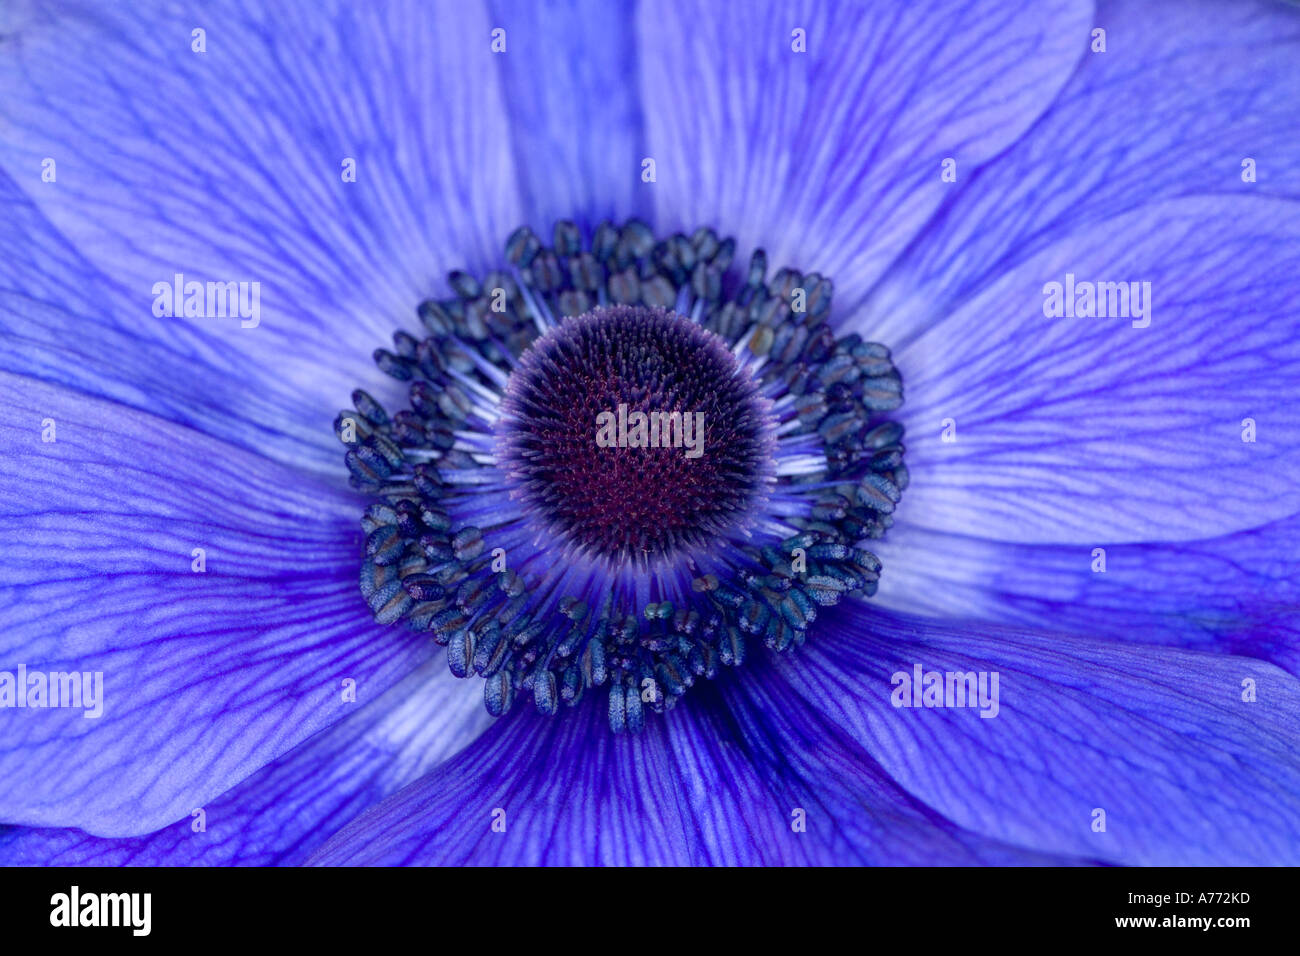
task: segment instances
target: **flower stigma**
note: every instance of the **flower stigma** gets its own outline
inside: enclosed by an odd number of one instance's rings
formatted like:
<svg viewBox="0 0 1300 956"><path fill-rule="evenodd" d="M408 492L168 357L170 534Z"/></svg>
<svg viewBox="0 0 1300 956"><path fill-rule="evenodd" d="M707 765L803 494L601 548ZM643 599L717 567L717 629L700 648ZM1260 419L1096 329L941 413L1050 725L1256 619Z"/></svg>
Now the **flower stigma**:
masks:
<svg viewBox="0 0 1300 956"><path fill-rule="evenodd" d="M718 336L689 319L656 307L613 305L567 319L525 351L507 386L499 426L498 459L515 489L523 511L535 519L540 534L550 534L570 559L602 559L608 573L617 576L625 565L637 573L700 553L750 524L773 476L774 427L757 384Z"/></svg>

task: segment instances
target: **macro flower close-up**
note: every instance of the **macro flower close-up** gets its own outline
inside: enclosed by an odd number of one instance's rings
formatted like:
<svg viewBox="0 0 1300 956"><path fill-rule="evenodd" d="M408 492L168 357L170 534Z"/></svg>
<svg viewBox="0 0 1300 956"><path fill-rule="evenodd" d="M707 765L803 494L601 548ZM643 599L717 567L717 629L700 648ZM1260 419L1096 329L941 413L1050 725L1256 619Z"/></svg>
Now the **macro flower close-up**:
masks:
<svg viewBox="0 0 1300 956"><path fill-rule="evenodd" d="M994 0L518 2L16 2L0 18L0 865L1300 865L1300 6L1280 0Z"/></svg>

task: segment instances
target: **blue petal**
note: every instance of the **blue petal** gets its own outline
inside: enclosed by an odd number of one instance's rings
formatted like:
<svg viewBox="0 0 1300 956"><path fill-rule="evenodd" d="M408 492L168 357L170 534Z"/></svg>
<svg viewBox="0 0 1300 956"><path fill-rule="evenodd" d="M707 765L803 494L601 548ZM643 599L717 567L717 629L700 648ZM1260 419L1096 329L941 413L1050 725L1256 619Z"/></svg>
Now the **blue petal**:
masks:
<svg viewBox="0 0 1300 956"><path fill-rule="evenodd" d="M1195 865L1296 864L1300 859L1300 759L1293 744L1300 730L1300 680L1260 661L1166 648L1139 647L1048 632L957 625L877 614L838 614L798 657L779 663L791 685L861 744L907 792L959 827L1014 845L1122 864ZM925 671L998 672L1000 709L990 720L971 708L897 708L891 705L894 673L911 674L918 663ZM1094 830L1097 809L1105 812L1105 832ZM1258 699L1246 702L1248 680Z"/></svg>
<svg viewBox="0 0 1300 956"><path fill-rule="evenodd" d="M722 685L728 714L740 729L746 763L756 766L771 795L768 801L803 808L811 846L774 861L877 865L1062 865L1092 861L1012 845L962 829L924 805L895 782L868 749L792 688L782 672L767 655ZM732 789L735 775L716 736L704 737L673 727L672 740L682 766L700 766L703 784L694 790L693 811L703 828L711 821L724 837L742 807L757 804L751 795L738 792L730 808L718 803L717 794ZM784 831L772 835L758 834L763 845L778 837L789 840ZM710 769L700 759L700 754L715 754L716 766Z"/></svg>
<svg viewBox="0 0 1300 956"><path fill-rule="evenodd" d="M75 829L14 829L0 835L0 865L295 865L357 813L411 782L468 743L489 722L477 683L451 678L441 660L434 660L333 726L295 748L203 807L201 829L196 814L148 836L117 839L93 837Z"/></svg>
<svg viewBox="0 0 1300 956"><path fill-rule="evenodd" d="M354 497L330 485L157 418L30 380L0 373L0 487L5 504L0 530L0 578L7 598L0 610L0 670L103 672L103 716L89 719L76 709L0 708L0 821L38 826L76 826L100 835L133 835L171 824L349 711L340 685L354 679L360 700L376 696L429 654L425 638L375 625L357 590L359 534ZM203 548L206 572L194 573L195 548Z"/></svg>
<svg viewBox="0 0 1300 956"><path fill-rule="evenodd" d="M617 221L650 216L652 188L641 182L641 162L645 152L640 92L637 85L637 52L630 6L595 0L575 0L543 6L529 0L497 0L489 5L492 27L505 30L505 50L498 58L504 102L509 112L511 149L529 224L546 237L557 219L570 219L590 228L606 217Z"/></svg>
<svg viewBox="0 0 1300 956"><path fill-rule="evenodd" d="M1300 207L1286 200L1202 196L1150 205L1083 230L1026 259L894 353L910 396L897 417L907 426L911 486L899 512L900 520L938 531L1007 541L1095 546L1134 541L1206 540L1300 513L1300 256ZM1145 318L1045 317L1048 283L1064 284L1072 273L1078 281L1149 282L1150 308Z"/></svg>
<svg viewBox="0 0 1300 956"><path fill-rule="evenodd" d="M1226 195L1300 198L1300 153L1294 148L1296 128L1300 128L1300 9L1270 0L1144 0L1140 3L1107 3L1098 11L1094 26L1105 30L1106 52L1087 52L1051 110L1018 142L961 187L924 238L897 263L859 319L884 341L900 345L972 300L985 287L1046 248L1144 206L1180 197ZM1255 181L1243 181L1243 160L1254 159Z"/></svg>
<svg viewBox="0 0 1300 956"><path fill-rule="evenodd" d="M290 384L256 379L258 369L218 343L201 359L166 344L149 321L140 321L141 306L76 253L11 181L0 172L0 214L10 226L0 234L0 368L129 405L280 460L337 474L340 466L339 444L333 435L334 402L323 405Z"/></svg>
<svg viewBox="0 0 1300 956"><path fill-rule="evenodd" d="M368 357L434 288L436 277L454 268L496 265L503 241L521 218L506 115L484 10L459 3L367 7L304 1L253 10L242 5L121 4L95 10L57 5L10 14L0 75L0 121L6 126L0 165L69 247L118 294L87 323L72 309L56 333L91 350L144 338L188 361L227 372L290 413L275 423L294 435L317 426L321 435L355 383L375 376ZM178 273L197 281L253 281L261 283L261 320L254 329L226 319L155 318L152 287ZM36 264L50 273L47 302L58 307L81 273L65 274L63 256ZM191 51L193 29L205 29L206 52ZM45 158L55 161L56 181L41 181ZM342 179L346 159L356 160L356 182Z"/></svg>
<svg viewBox="0 0 1300 956"><path fill-rule="evenodd" d="M1018 849L951 825L904 793L859 746L777 679L766 689L746 673L720 696L712 686L697 688L667 716L649 720L643 734L626 739L609 733L601 700L584 702L575 712L548 719L530 711L504 720L454 759L349 824L310 859L317 864L604 864L608 865L1049 862L1074 861Z"/></svg>
<svg viewBox="0 0 1300 956"><path fill-rule="evenodd" d="M1063 630L1118 641L1175 646L1264 659L1300 677L1300 556L1294 543L1300 539L1299 514L1255 529L1213 539L1159 544L1104 544L1100 554L1090 546L1013 544L932 532L901 522L871 548L888 568L875 599L876 604L908 613Z"/></svg>
<svg viewBox="0 0 1300 956"><path fill-rule="evenodd" d="M835 280L837 308L851 310L948 197L955 185L941 181L943 159L956 159L959 183L1021 136L1050 104L1087 48L1091 2L1008 3L1003 0L929 0L904 4L722 4L684 0L642 5L637 21L648 156L656 161L657 183L652 186L660 226L688 231L705 223L737 237L741 249L765 246L771 263L817 271ZM794 52L796 29L804 31L806 53Z"/></svg>

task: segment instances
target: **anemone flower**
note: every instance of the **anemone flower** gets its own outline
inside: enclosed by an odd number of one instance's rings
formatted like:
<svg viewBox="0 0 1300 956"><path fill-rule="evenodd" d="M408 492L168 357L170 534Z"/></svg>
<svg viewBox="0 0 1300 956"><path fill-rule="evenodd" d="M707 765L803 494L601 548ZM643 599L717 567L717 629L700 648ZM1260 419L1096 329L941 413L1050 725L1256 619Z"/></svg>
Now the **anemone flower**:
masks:
<svg viewBox="0 0 1300 956"><path fill-rule="evenodd" d="M0 862L89 864L504 863L1300 863L1300 594L1295 543L1300 526L1300 77L1300 9L1266 1L815 3L343 4L19 4L0 15L3 360L0 687Z"/></svg>

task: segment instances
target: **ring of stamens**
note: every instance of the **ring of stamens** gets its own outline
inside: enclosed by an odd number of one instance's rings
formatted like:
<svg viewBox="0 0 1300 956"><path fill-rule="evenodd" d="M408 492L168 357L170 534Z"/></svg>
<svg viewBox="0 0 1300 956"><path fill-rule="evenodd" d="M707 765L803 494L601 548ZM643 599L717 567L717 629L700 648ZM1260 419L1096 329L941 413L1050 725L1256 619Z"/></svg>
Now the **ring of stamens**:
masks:
<svg viewBox="0 0 1300 956"><path fill-rule="evenodd" d="M519 228L506 244L508 268L480 279L459 271L448 277L454 297L427 301L417 310L426 334L402 333L374 355L379 368L408 386L410 407L390 416L366 391L334 422L354 487L374 497L361 522L366 535L360 588L377 621L425 631L446 650L451 672L485 678L485 706L503 715L522 693L545 714L601 690L613 730L639 730L647 712L672 708L694 682L741 663L755 639L774 651L803 644L819 607L875 593L881 563L861 543L884 533L907 481L900 426L886 416L902 402L902 383L885 346L835 334L829 323L831 282L785 268L767 279L766 257L760 249L739 276L731 270L735 244L704 229L658 241L643 223L601 224L586 243L574 223L558 222L551 247ZM529 467L558 449L535 426L530 386L539 386L537 362L584 329L608 335L634 315L663 337L724 351L744 388L712 407L719 424L735 429L705 444L724 453L710 494L694 494L681 459L665 458L659 482L630 482L608 472L600 483L565 483L559 472ZM691 519L666 528L601 511L619 489L642 502L658 488ZM627 383L653 389L677 380L646 365L628 372ZM562 377L536 395L563 400ZM700 381L724 382L720 364ZM619 388L600 393L601 401L619 397Z"/></svg>

